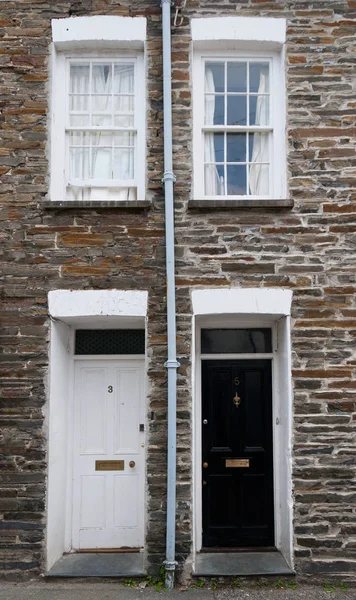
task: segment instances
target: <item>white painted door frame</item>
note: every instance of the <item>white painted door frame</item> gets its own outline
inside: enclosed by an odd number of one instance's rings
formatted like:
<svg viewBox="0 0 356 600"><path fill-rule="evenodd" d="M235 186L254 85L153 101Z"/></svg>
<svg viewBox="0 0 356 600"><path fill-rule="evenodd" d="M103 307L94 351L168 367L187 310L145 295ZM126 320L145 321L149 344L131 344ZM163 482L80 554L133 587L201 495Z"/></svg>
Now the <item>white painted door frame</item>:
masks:
<svg viewBox="0 0 356 600"><path fill-rule="evenodd" d="M273 353L260 355L209 355L209 359L228 358L244 359L271 358L272 362L273 441L274 491L275 525L275 545L293 569L292 486L291 474L292 464L291 450L292 420L290 321L289 313L283 314L287 309L287 301L282 313L274 314L270 309L268 300L264 303L254 302L253 291L250 298L243 293L242 314L238 312L239 293L251 290L227 290L228 301L224 303L224 296L220 295L220 315L213 311L219 310L219 303L214 296L214 291L221 293L222 289L209 291L210 306L205 305L209 293L203 290L192 293L194 315L192 321L192 377L193 399L193 444L192 467L194 487L193 494L193 569L195 560L195 553L201 551L202 541L202 522L201 465L202 461L201 434L201 369L200 332L202 327L211 328L217 327L230 328L271 327L272 333ZM268 313L250 313L254 306L265 306ZM257 294L257 300L264 299ZM266 293L270 290L258 290ZM232 297L235 302L230 302Z"/></svg>
<svg viewBox="0 0 356 600"><path fill-rule="evenodd" d="M69 448L73 433L72 428L73 421L68 414L72 405L74 337L74 330L86 328L95 329L147 328L147 316L148 292L141 290L53 290L48 293L48 308L50 317L49 372L45 381L48 399L45 411L44 433L48 441L48 471L46 504L47 514L46 543L46 566L47 572L66 553L71 552L71 515L70 510L72 494L71 473L69 466ZM145 385L147 390L147 353L145 353Z"/></svg>

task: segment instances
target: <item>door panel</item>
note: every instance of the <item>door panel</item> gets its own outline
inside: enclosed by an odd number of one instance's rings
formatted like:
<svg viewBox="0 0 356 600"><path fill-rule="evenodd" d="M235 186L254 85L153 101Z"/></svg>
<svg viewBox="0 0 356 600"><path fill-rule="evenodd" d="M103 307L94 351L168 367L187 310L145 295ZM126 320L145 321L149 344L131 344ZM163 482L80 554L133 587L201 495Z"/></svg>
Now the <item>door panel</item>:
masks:
<svg viewBox="0 0 356 600"><path fill-rule="evenodd" d="M82 390L80 412L80 428L81 450L82 454L106 454L106 396L100 392L104 389L107 373L105 368L89 368L83 368L80 373Z"/></svg>
<svg viewBox="0 0 356 600"><path fill-rule="evenodd" d="M139 520L138 516L139 512L139 507L138 503L139 497L139 485L138 477L133 475L119 475L114 477L114 522L116 527L137 527Z"/></svg>
<svg viewBox="0 0 356 600"><path fill-rule="evenodd" d="M105 493L105 477L97 475L93 476L81 476L81 485L80 524L81 528L90 528L97 527L104 528L106 518Z"/></svg>
<svg viewBox="0 0 356 600"><path fill-rule="evenodd" d="M114 446L116 454L120 454L135 453L139 452L139 420L140 398L140 381L137 377L137 369L122 368L117 371L116 376L117 379L116 386L118 393L114 398L115 402L115 431Z"/></svg>
<svg viewBox="0 0 356 600"><path fill-rule="evenodd" d="M144 423L145 416L144 399L143 361L93 359L89 361L76 361L75 369L74 419L73 476L73 530L72 541L73 549L136 547L142 547L144 534L144 485L145 467L144 432L140 432L140 423ZM107 467L111 470L99 470Z"/></svg>
<svg viewBox="0 0 356 600"><path fill-rule="evenodd" d="M203 547L245 547L274 546L273 467L272 442L272 416L271 361L267 360L202 360L202 455ZM233 463L225 463L233 458Z"/></svg>

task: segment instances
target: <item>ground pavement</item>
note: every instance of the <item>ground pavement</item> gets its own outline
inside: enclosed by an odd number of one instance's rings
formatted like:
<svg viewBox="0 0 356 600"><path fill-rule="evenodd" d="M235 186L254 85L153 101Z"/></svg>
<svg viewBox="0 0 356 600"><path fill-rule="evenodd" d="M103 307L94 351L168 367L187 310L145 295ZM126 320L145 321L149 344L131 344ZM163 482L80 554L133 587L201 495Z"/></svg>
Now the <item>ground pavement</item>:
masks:
<svg viewBox="0 0 356 600"><path fill-rule="evenodd" d="M338 586L326 583L313 586L298 585L283 589L281 582L266 585L254 586L237 583L229 587L214 583L206 583L200 588L177 589L168 594L163 591L156 591L154 587L127 587L123 583L111 582L97 582L93 581L77 582L67 580L63 582L9 583L0 582L0 600L165 600L210 600L356 600L356 589L342 589ZM341 587L346 587L342 582ZM129 585L134 583L128 581Z"/></svg>

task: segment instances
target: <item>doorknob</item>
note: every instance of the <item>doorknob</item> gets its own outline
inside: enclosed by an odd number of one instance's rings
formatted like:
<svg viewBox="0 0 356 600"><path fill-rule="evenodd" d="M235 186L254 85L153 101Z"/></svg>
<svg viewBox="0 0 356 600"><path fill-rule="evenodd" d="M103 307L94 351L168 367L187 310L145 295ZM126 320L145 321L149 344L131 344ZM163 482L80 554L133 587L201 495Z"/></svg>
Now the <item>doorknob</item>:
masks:
<svg viewBox="0 0 356 600"><path fill-rule="evenodd" d="M207 419L204 419L203 422L204 425L207 425L208 423Z"/></svg>
<svg viewBox="0 0 356 600"><path fill-rule="evenodd" d="M203 468L208 468L208 462L203 462Z"/></svg>
<svg viewBox="0 0 356 600"><path fill-rule="evenodd" d="M131 468L135 467L135 461L131 461L130 460L129 465Z"/></svg>
<svg viewBox="0 0 356 600"><path fill-rule="evenodd" d="M240 402L241 404L241 399L237 393L236 391L234 398L233 397L233 402L237 408L238 406L239 408Z"/></svg>

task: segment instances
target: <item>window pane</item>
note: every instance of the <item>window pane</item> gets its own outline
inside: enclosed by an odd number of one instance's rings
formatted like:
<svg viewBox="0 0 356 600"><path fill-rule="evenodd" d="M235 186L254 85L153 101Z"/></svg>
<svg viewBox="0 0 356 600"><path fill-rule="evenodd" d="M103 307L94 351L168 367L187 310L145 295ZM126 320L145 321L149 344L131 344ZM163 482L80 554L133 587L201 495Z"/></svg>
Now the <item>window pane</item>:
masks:
<svg viewBox="0 0 356 600"><path fill-rule="evenodd" d="M218 95L219 96L209 95L205 95L205 125L219 125L224 124L224 96Z"/></svg>
<svg viewBox="0 0 356 600"><path fill-rule="evenodd" d="M70 148L70 178L79 179L85 179L89 178L89 148L84 149L82 148Z"/></svg>
<svg viewBox="0 0 356 600"><path fill-rule="evenodd" d="M89 100L89 96L79 95L75 95L70 97L70 110L73 111L88 111Z"/></svg>
<svg viewBox="0 0 356 600"><path fill-rule="evenodd" d="M262 329L201 329L201 352L205 354L210 353L268 353L272 352L272 340L271 329L264 328Z"/></svg>
<svg viewBox="0 0 356 600"><path fill-rule="evenodd" d="M134 65L131 63L124 63L120 64L114 64L114 93L134 93Z"/></svg>
<svg viewBox="0 0 356 600"><path fill-rule="evenodd" d="M134 116L123 115L121 116L114 116L114 125L117 127L124 127L122 128L129 127L133 127L134 125Z"/></svg>
<svg viewBox="0 0 356 600"><path fill-rule="evenodd" d="M224 133L206 133L205 136L204 152L205 156L205 162L224 162Z"/></svg>
<svg viewBox="0 0 356 600"><path fill-rule="evenodd" d="M121 96L115 96L114 99L114 109L116 113L129 113L134 111L134 96L123 95Z"/></svg>
<svg viewBox="0 0 356 600"><path fill-rule="evenodd" d="M245 63L227 62L227 92L247 92L247 64Z"/></svg>
<svg viewBox="0 0 356 600"><path fill-rule="evenodd" d="M111 112L112 110L112 100L111 96L107 95L101 95L97 96L93 96L92 99L92 108L93 112L99 111L102 112Z"/></svg>
<svg viewBox="0 0 356 600"><path fill-rule="evenodd" d="M205 196L212 196L225 195L224 182L224 165L216 165L205 165Z"/></svg>
<svg viewBox="0 0 356 600"><path fill-rule="evenodd" d="M249 193L252 195L269 195L269 165L263 165L256 163L252 163L249 168Z"/></svg>
<svg viewBox="0 0 356 600"><path fill-rule="evenodd" d="M97 133L93 133L91 136L91 143L94 148L97 146L103 147L103 146L107 147L111 147L112 145L112 133L98 132Z"/></svg>
<svg viewBox="0 0 356 600"><path fill-rule="evenodd" d="M247 121L247 109L246 96L227 96L227 125L246 125Z"/></svg>
<svg viewBox="0 0 356 600"><path fill-rule="evenodd" d="M130 149L114 149L114 178L117 179L129 180L134 178L134 151Z"/></svg>
<svg viewBox="0 0 356 600"><path fill-rule="evenodd" d="M112 153L111 148L107 148L99 147L98 148L92 147L92 160L91 177L95 179L111 179L112 177L111 159Z"/></svg>
<svg viewBox="0 0 356 600"><path fill-rule="evenodd" d="M70 123L70 125L74 127L85 126L89 125L89 115L70 115L69 119Z"/></svg>
<svg viewBox="0 0 356 600"><path fill-rule="evenodd" d="M111 81L111 64L93 64L92 69L92 93L111 93L112 88Z"/></svg>
<svg viewBox="0 0 356 600"><path fill-rule="evenodd" d="M247 192L246 187L246 165L227 165L227 195L246 195Z"/></svg>
<svg viewBox="0 0 356 600"><path fill-rule="evenodd" d="M261 96L251 95L249 98L249 112L250 110L249 117L250 125L258 125L265 126L269 124L269 96Z"/></svg>
<svg viewBox="0 0 356 600"><path fill-rule="evenodd" d="M269 133L249 133L249 162L269 162Z"/></svg>
<svg viewBox="0 0 356 600"><path fill-rule="evenodd" d="M252 93L269 93L269 63L250 63L250 69L249 73L250 77L250 82L249 91Z"/></svg>
<svg viewBox="0 0 356 600"><path fill-rule="evenodd" d="M90 133L88 132L71 132L70 135L70 146L89 146L90 144Z"/></svg>
<svg viewBox="0 0 356 600"><path fill-rule="evenodd" d="M125 132L121 132L114 135L114 144L116 147L119 146L129 146L133 147L135 143L135 136L133 133Z"/></svg>
<svg viewBox="0 0 356 600"><path fill-rule="evenodd" d="M225 63L209 63L211 62L205 64L205 91L210 93L215 92L225 92L224 78Z"/></svg>
<svg viewBox="0 0 356 600"><path fill-rule="evenodd" d="M246 133L227 133L227 162L246 162L246 157L247 151L246 142L247 138Z"/></svg>
<svg viewBox="0 0 356 600"><path fill-rule="evenodd" d="M95 126L103 126L101 127L110 126L112 123L112 119L111 115L92 115L92 125Z"/></svg>
<svg viewBox="0 0 356 600"><path fill-rule="evenodd" d="M79 93L89 93L89 75L90 71L89 64L85 65L73 65L73 63L70 67L70 93L78 94Z"/></svg>

